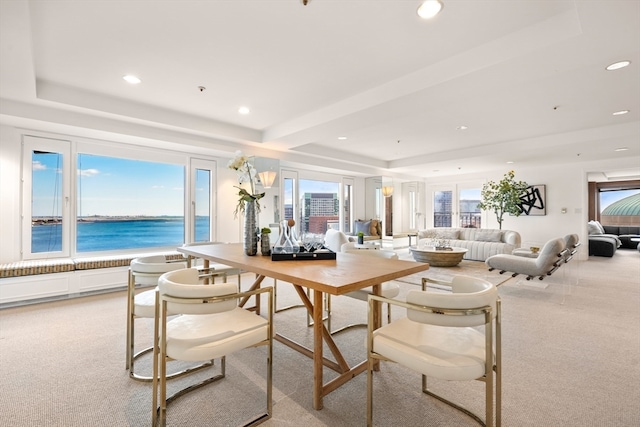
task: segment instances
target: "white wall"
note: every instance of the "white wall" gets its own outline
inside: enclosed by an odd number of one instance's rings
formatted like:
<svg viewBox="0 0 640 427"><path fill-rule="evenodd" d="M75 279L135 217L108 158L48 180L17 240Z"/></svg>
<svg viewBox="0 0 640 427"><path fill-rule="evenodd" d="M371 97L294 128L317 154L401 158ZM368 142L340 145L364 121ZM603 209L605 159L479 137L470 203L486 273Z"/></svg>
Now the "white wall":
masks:
<svg viewBox="0 0 640 427"><path fill-rule="evenodd" d="M20 259L20 173L21 139L20 134L14 127L0 126L0 263L15 261Z"/></svg>

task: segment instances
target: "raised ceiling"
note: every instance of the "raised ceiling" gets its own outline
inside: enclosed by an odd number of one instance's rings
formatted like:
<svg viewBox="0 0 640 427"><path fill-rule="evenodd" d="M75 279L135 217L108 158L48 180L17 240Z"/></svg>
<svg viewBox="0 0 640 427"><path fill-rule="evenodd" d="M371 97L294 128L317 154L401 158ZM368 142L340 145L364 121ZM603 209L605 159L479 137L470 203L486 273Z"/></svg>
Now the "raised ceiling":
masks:
<svg viewBox="0 0 640 427"><path fill-rule="evenodd" d="M421 20L415 13L420 1L311 0L305 7L300 0L192 1L17 0L0 2L0 93L2 118L61 123L104 135L130 128L133 135L192 138L202 147L230 153L239 146L248 152L275 153L281 158L363 172L376 170L393 174L425 177L496 169L507 165L558 164L633 156L640 158L640 0L503 1L443 0L444 10L432 21ZM605 71L607 64L628 59L632 65L617 71ZM136 74L143 82L133 87L122 80L123 74ZM238 115L239 106L250 107L250 114ZM629 109L626 115L612 116L612 112ZM630 149L622 153L613 150L622 146Z"/></svg>

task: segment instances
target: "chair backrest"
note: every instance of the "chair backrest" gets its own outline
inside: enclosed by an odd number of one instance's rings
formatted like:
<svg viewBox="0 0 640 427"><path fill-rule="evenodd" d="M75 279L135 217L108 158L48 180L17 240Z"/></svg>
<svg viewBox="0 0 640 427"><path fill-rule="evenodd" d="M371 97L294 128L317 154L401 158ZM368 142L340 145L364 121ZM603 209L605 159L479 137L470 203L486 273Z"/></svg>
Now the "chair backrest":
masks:
<svg viewBox="0 0 640 427"><path fill-rule="evenodd" d="M163 274L170 271L186 268L186 261L167 262L165 255L154 255L152 256L139 257L132 260L130 264L131 273L135 276L135 283L143 285L156 285L159 277Z"/></svg>
<svg viewBox="0 0 640 427"><path fill-rule="evenodd" d="M160 298L182 299L183 301L174 301L168 302L168 311L175 314L207 314L218 313L231 310L237 307L237 299L231 299L218 302L208 303L191 303L187 301L190 299L195 300L236 294L238 287L237 283L226 283L211 285L204 285L199 283L199 273L197 269L193 268L186 268L165 273L158 279L158 286Z"/></svg>
<svg viewBox="0 0 640 427"><path fill-rule="evenodd" d="M536 263L536 267L541 271L546 272L552 269L556 263L560 260L562 256L561 252L565 249L564 239L560 238L555 238L557 239L552 239L546 242L535 261Z"/></svg>
<svg viewBox="0 0 640 427"><path fill-rule="evenodd" d="M346 235L342 231L332 229L328 229L325 234L325 246L329 249L334 252L340 252L343 244L349 241Z"/></svg>
<svg viewBox="0 0 640 427"><path fill-rule="evenodd" d="M578 245L579 240L579 236L576 234L569 234L564 237L565 245L565 247L571 250L576 248Z"/></svg>
<svg viewBox="0 0 640 427"><path fill-rule="evenodd" d="M388 250L359 249L351 248L348 247L349 244L344 244L342 247L342 252L347 253L356 254L362 256L376 257L380 258L393 259L398 259L398 256L396 252Z"/></svg>
<svg viewBox="0 0 640 427"><path fill-rule="evenodd" d="M565 247L567 250L564 256L565 263L569 262L573 257L573 255L577 252L576 248L580 245L579 238L578 234L569 234L564 237Z"/></svg>
<svg viewBox="0 0 640 427"><path fill-rule="evenodd" d="M451 283L453 293L442 293L417 290L409 290L406 299L408 303L444 309L472 309L486 307L491 307L491 315L492 319L497 315L496 304L499 297L497 288L489 282L478 278L467 276L454 276ZM407 308L407 317L413 321L441 326L466 327L486 324L486 319L484 313L461 315L445 315L437 313L427 313Z"/></svg>

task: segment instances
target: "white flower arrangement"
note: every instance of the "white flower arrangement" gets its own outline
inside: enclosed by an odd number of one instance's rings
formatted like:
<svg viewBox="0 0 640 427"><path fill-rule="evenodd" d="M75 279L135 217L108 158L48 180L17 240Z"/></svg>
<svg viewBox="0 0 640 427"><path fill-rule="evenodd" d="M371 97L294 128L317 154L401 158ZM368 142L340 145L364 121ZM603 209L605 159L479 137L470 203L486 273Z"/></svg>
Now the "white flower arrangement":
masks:
<svg viewBox="0 0 640 427"><path fill-rule="evenodd" d="M250 162L248 157L243 154L242 151L236 151L235 157L228 162L228 168L235 170L238 174L238 182L240 185L248 182L250 187L250 192L239 186L233 186L239 189L238 195L240 196L238 203L234 212L236 218L239 213L244 213L245 202L256 201L256 207L259 213L260 209L260 205L258 201L260 198L264 197L265 193L255 194L256 181L257 171Z"/></svg>

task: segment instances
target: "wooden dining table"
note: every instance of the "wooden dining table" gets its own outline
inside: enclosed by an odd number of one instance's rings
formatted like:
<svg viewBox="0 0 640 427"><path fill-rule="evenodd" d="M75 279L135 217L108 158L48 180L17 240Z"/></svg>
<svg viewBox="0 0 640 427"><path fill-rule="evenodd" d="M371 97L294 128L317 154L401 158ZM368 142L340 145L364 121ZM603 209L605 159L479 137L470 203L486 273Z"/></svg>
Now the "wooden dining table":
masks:
<svg viewBox="0 0 640 427"><path fill-rule="evenodd" d="M367 369L366 359L353 367L348 364L323 322L323 294L342 295L352 291L372 286L374 294L380 294L381 283L429 269L429 264L411 261L364 257L357 254L337 253L336 259L272 261L268 256L249 256L245 254L241 243L186 246L178 247L178 251L186 255L231 266L256 274L256 278L250 289L257 289L266 277L291 283L313 319L313 349L308 348L276 332L275 339L313 359L313 407L317 410L323 409L323 397ZM324 366L337 372L338 376L325 383L323 377ZM375 327L380 325L381 311L379 303L372 316ZM323 344L327 345L335 360L323 357ZM306 289L312 290L313 300L308 297ZM244 306L246 300L239 303ZM259 312L259 301L256 308Z"/></svg>

